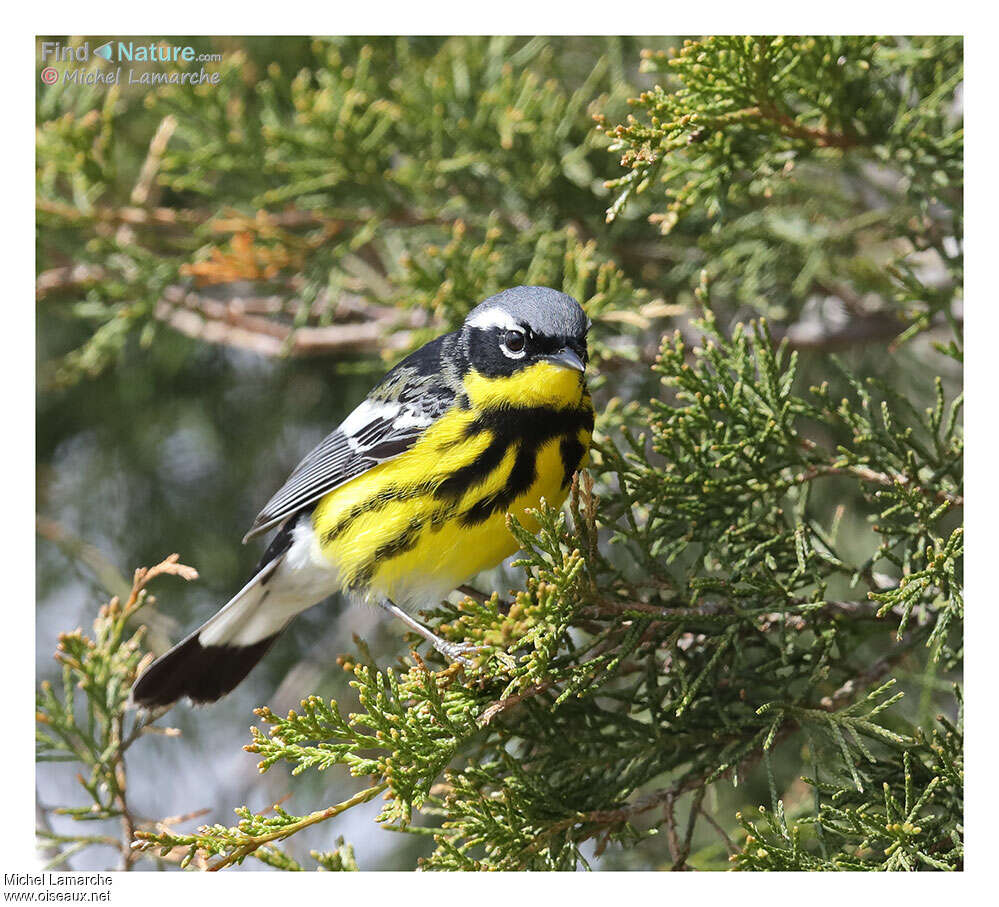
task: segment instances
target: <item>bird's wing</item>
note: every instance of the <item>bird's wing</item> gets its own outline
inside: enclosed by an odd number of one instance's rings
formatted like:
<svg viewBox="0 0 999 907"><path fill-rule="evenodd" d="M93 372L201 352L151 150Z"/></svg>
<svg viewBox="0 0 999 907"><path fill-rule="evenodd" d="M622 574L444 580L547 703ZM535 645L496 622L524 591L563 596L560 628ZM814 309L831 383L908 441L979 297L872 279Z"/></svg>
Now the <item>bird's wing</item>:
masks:
<svg viewBox="0 0 999 907"><path fill-rule="evenodd" d="M306 456L260 512L243 541L268 531L292 514L315 502L329 492L379 464L397 457L411 447L420 436L453 402L456 394L450 383L444 380L439 368L439 342L435 341L395 367L375 390L329 435Z"/></svg>

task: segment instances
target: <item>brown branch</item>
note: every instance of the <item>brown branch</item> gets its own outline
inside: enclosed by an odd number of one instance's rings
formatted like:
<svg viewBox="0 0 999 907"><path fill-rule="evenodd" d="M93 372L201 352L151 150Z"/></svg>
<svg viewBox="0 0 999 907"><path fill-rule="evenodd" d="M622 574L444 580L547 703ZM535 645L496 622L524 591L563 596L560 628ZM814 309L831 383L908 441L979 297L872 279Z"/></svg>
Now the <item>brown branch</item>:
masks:
<svg viewBox="0 0 999 907"><path fill-rule="evenodd" d="M787 114L781 111L771 103L764 102L755 107L747 109L744 113L750 115L756 115L779 125L787 136L807 141L819 147L846 149L857 147L860 143L855 137L826 130L804 126Z"/></svg>
<svg viewBox="0 0 999 907"><path fill-rule="evenodd" d="M153 185L169 141L178 126L178 120L171 114L163 118L159 124L151 142L137 181L131 194L130 201L137 206L146 206L150 198Z"/></svg>
<svg viewBox="0 0 999 907"><path fill-rule="evenodd" d="M196 225L206 222L213 216L211 212L163 207L148 208L131 205L116 207L96 205L85 211L67 203L45 198L36 198L36 211L54 215L68 221L93 221L114 224L127 224L135 226L155 226L166 227Z"/></svg>
<svg viewBox="0 0 999 907"><path fill-rule="evenodd" d="M147 824L154 830L145 832L149 834L169 835L174 833L174 827L188 821L210 814L212 810L208 808L203 808L183 814L164 818ZM156 852L156 859L182 865L188 856L189 848L185 846L171 848L167 853ZM209 865L204 855L199 852L192 858L191 862L199 871L205 871ZM134 841L131 846L135 847Z"/></svg>
<svg viewBox="0 0 999 907"><path fill-rule="evenodd" d="M133 199L133 204L126 206L95 205L85 210L58 200L36 197L36 210L71 222L90 221L115 225L123 224L154 227L196 226L210 222L218 232L238 232L250 226L276 227L290 229L312 227L338 221L343 218L326 218L322 214L295 209L274 213L260 211L256 217L233 211L220 212L213 210L142 206ZM359 222L364 220L363 212L357 212L355 219Z"/></svg>
<svg viewBox="0 0 999 907"><path fill-rule="evenodd" d="M151 722L161 716L168 708L161 708L143 718L137 719L131 733L126 737L124 733L125 713L116 714L111 725L114 746L108 767L108 775L113 784L112 796L121 814L122 834L123 841L121 871L129 871L141 853L132 847L137 831L137 823L131 812L127 797L127 779L125 763L125 752ZM126 615L139 606L142 592L151 580L161 574L178 575L188 581L196 579L199 575L194 568L180 563L179 554L172 554L152 568L138 568L134 573L131 591L121 611ZM112 608L121 607L116 596L107 607Z"/></svg>
<svg viewBox="0 0 999 907"><path fill-rule="evenodd" d="M467 584L457 586L456 590L467 597L472 599L480 604L483 604L490 600L491 596L487 595L483 592Z"/></svg>
<svg viewBox="0 0 999 907"><path fill-rule="evenodd" d="M908 324L888 313L876 313L868 315L851 317L842 323L833 325L811 318L789 324L782 331L778 326L774 331L775 342L786 338L790 349L802 351L807 350L824 352L850 348L859 344L892 340L905 330Z"/></svg>
<svg viewBox="0 0 999 907"><path fill-rule="evenodd" d="M177 127L177 119L172 115L167 115L160 122L150 144L136 183L130 195L130 200L133 206L144 208L150 204L156 177L169 141ZM135 232L131 224L121 222L116 233L116 239L120 245L129 245L135 241Z"/></svg>
<svg viewBox="0 0 999 907"><path fill-rule="evenodd" d="M528 688L522 692L497 701L489 705L483 712L479 720L479 726L484 727L490 723L495 716L527 699L531 698L547 690L553 685L553 681L546 681Z"/></svg>
<svg viewBox="0 0 999 907"><path fill-rule="evenodd" d="M366 224L380 215L384 222L394 226L416 226L437 225L450 228L455 223L453 219L421 214L400 209L383 215L371 208L363 208L329 214L293 208L272 212L261 209L254 214L248 214L232 209L215 210L160 207L143 207L132 199L133 205L117 206L97 204L85 209L55 199L36 197L36 210L71 222L92 221L116 225L124 223L136 226L169 227L211 223L214 230L221 233L237 232L249 229L302 229L349 224Z"/></svg>
<svg viewBox="0 0 999 907"><path fill-rule="evenodd" d="M487 595L481 591L467 584L459 585L455 590L481 604L484 604L491 600L491 595ZM505 615L509 613L512 602L500 598L497 603L497 608L500 614Z"/></svg>
<svg viewBox="0 0 999 907"><path fill-rule="evenodd" d="M355 806L369 801L388 788L388 781L364 789L347 800L309 815L269 832L258 835L248 835L239 843L231 842L226 845L232 849L214 863L208 864L206 859L216 855L215 849L209 850L202 846L197 833L187 836L174 836L169 825L201 814L195 813L158 823L159 831L137 831L131 845L132 851L137 855L147 850L162 846L161 839L166 835L181 840L172 847L171 854L184 847L184 855L193 844L205 870L209 872L215 872L239 862L267 844L284 839L304 829L323 822L340 814ZM205 826L198 831L210 831Z"/></svg>
<svg viewBox="0 0 999 907"><path fill-rule="evenodd" d="M247 312L241 298L223 301L180 287L169 287L154 309L155 317L187 336L204 341L249 350L265 356L301 356L352 353L369 353L387 349L403 349L409 342L410 331L421 320L415 312L408 317L409 328L394 330L401 313L384 306L353 306L352 314L367 313L368 320L321 326L299 327ZM289 306L293 310L302 306L301 301L293 301Z"/></svg>
<svg viewBox="0 0 999 907"><path fill-rule="evenodd" d="M929 490L911 480L909 476L897 473L879 472L859 464L852 464L845 466L813 465L792 479L793 484L803 484L822 477L847 475L869 482L889 487L911 488L927 497L932 497L941 503L946 503L953 507L962 507L964 502L962 495L956 495L941 489Z"/></svg>
<svg viewBox="0 0 999 907"><path fill-rule="evenodd" d="M698 808L700 814L719 835L722 839L729 854L734 854L739 852L739 848L734 843L731 838L715 819L703 807L703 802Z"/></svg>
<svg viewBox="0 0 999 907"><path fill-rule="evenodd" d="M689 607L677 607L659 606L642 602L622 602L602 599L586 608L593 608L599 616L625 614L632 612L647 614L662 621L704 618L711 618L734 613L731 602L711 602L701 605ZM868 601L847 601L831 600L819 602L812 602L796 598L788 603L794 607L808 607L830 616L839 613L855 615L867 612L875 613L881 606L877 603ZM799 616L794 613L776 611L762 615L767 621L789 620Z"/></svg>
<svg viewBox="0 0 999 907"><path fill-rule="evenodd" d="M912 322L899 319L886 310L854 315L840 323L833 323L825 319L807 316L786 325L771 324L772 335L776 343L784 341L792 351L830 352L873 343L881 343L897 339ZM677 328L692 347L702 342L702 332L687 319L679 318ZM952 326L942 314L934 317L928 331L952 331ZM823 288L823 294L842 299L846 291L839 289ZM643 355L643 361L654 361L659 351L657 344ZM963 317L954 316L955 323L963 325ZM892 304L885 300L883 305L886 309Z"/></svg>
<svg viewBox="0 0 999 907"><path fill-rule="evenodd" d="M845 681L831 696L825 697L820 701L820 707L832 713L851 703L860 692L881 679L908 654L919 640L917 633L908 633L898 643L896 649L876 661L856 676Z"/></svg>
<svg viewBox="0 0 999 907"><path fill-rule="evenodd" d="M208 867L207 871L214 872L240 861L264 845L273 841L281 840L303 829L327 820L336 816L356 805L367 802L388 787L387 781L363 790L346 801L314 813L298 821L272 832L248 838L246 842L229 854Z"/></svg>
<svg viewBox="0 0 999 907"><path fill-rule="evenodd" d="M100 266L81 264L54 268L40 273L36 279L36 300L40 300L54 292L70 289L76 289L97 283L105 279L107 272Z"/></svg>
<svg viewBox="0 0 999 907"><path fill-rule="evenodd" d="M418 312L406 313L354 297L345 297L336 303L336 314L353 320L330 325L297 327L269 316L283 313L295 318L306 305L298 298L286 300L277 295L238 297L226 300L216 298L179 286L167 287L153 311L154 317L186 336L203 341L248 350L268 357L377 352L386 349L404 349L409 343L411 330L422 325L426 319ZM54 293L76 289L99 282L108 275L103 268L85 264L51 269L40 273L36 281L36 299L40 300Z"/></svg>
<svg viewBox="0 0 999 907"><path fill-rule="evenodd" d="M139 857L139 852L132 849L131 844L135 837L137 825L131 813L127 799L126 790L127 785L124 759L123 734L124 716L120 714L113 719L113 733L117 744L109 768L109 774L114 780L113 797L121 816L122 834L121 857L120 870L128 872Z"/></svg>
<svg viewBox="0 0 999 907"><path fill-rule="evenodd" d="M702 786L695 791L690 808L687 827L679 860L674 863L671 871L684 871L690 868L686 865L686 861L690 854L697 818L701 811L702 804L707 791L706 787Z"/></svg>
<svg viewBox="0 0 999 907"><path fill-rule="evenodd" d="M672 792L668 792L664 804L664 816L667 832L667 842L674 868L676 867L681 860L681 850L676 828L675 811L674 803L675 797Z"/></svg>

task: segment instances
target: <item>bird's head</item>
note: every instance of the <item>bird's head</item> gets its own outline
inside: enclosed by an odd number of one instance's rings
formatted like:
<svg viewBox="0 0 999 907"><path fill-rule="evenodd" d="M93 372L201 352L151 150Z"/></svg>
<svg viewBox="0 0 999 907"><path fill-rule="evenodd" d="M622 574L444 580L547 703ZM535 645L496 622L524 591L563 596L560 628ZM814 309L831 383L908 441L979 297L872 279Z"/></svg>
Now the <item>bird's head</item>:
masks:
<svg viewBox="0 0 999 907"><path fill-rule="evenodd" d="M589 320L578 302L570 296L546 287L514 287L487 299L472 310L466 318L461 331L462 341L470 367L465 382L471 396L508 396L507 405L569 405L578 402L585 390L583 381L587 358L586 336ZM493 405L502 405L497 398Z"/></svg>

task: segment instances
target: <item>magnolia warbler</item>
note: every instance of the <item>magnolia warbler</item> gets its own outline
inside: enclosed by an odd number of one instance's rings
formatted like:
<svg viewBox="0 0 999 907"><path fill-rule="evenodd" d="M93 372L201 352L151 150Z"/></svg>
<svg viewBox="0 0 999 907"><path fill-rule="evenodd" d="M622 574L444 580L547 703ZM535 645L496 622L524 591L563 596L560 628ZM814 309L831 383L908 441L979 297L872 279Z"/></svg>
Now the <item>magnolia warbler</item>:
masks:
<svg viewBox="0 0 999 907"><path fill-rule="evenodd" d="M215 701L239 684L295 616L338 591L384 607L451 659L461 660L474 646L445 642L410 616L417 609L435 604L482 569L493 567L519 547L507 527L507 514L536 529L528 510L544 500L558 507L565 499L572 477L587 456L595 416L584 378L589 322L576 299L546 287L517 287L488 298L469 313L460 330L434 339L396 365L357 408L300 463L259 514L244 541L278 527L252 578L216 615L146 669L133 686L132 701L142 707L161 707L187 695L195 703Z"/></svg>

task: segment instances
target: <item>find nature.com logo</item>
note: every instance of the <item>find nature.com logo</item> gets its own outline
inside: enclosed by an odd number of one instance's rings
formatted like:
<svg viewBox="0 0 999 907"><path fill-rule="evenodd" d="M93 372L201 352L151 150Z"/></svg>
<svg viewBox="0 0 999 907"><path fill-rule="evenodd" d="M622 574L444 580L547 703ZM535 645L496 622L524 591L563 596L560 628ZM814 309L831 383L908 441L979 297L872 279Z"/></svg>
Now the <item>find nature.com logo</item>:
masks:
<svg viewBox="0 0 999 907"><path fill-rule="evenodd" d="M223 58L221 54L198 53L194 47L173 45L164 42L138 43L131 41L108 41L91 50L89 41L69 45L53 41L41 41L41 61L46 64L40 72L40 80L47 85L52 85L61 80L65 84L98 85L112 85L127 84L153 86L163 84L219 84L222 75L217 71L206 71L202 65L198 71L172 69L168 72L153 72L144 65L159 63L174 64L179 67L192 63L218 63ZM89 64L98 59L117 65L112 69L96 68ZM60 71L53 63L66 64ZM132 68L132 63L143 64L142 68Z"/></svg>

